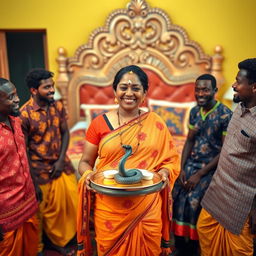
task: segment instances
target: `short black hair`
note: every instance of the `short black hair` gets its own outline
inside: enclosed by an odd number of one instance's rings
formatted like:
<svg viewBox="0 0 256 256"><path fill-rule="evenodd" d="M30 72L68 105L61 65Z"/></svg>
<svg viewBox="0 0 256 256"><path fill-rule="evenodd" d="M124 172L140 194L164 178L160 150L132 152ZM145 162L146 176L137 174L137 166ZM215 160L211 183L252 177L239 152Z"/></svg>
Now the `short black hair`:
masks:
<svg viewBox="0 0 256 256"><path fill-rule="evenodd" d="M54 73L49 71L42 68L37 68L30 70L25 79L25 81L29 89L32 88L38 89L38 88L40 85L41 80L44 80L50 78L54 76Z"/></svg>
<svg viewBox="0 0 256 256"><path fill-rule="evenodd" d="M119 83L122 78L124 74L131 72L135 73L138 77L143 87L144 92L147 91L148 91L148 78L146 73L139 67L135 65L131 65L129 66L123 67L123 68L119 70L115 76L113 84L113 89L116 91L118 83Z"/></svg>
<svg viewBox="0 0 256 256"><path fill-rule="evenodd" d="M256 58L249 58L251 59L246 59L244 60L239 63L238 62L238 67L240 70L243 69L247 71L247 76L246 76L248 80L248 83L251 84L255 83L256 81Z"/></svg>
<svg viewBox="0 0 256 256"><path fill-rule="evenodd" d="M201 80L209 80L211 81L212 89L215 89L217 86L216 79L213 75L209 74L202 74L204 75L200 75L196 80L196 81Z"/></svg>

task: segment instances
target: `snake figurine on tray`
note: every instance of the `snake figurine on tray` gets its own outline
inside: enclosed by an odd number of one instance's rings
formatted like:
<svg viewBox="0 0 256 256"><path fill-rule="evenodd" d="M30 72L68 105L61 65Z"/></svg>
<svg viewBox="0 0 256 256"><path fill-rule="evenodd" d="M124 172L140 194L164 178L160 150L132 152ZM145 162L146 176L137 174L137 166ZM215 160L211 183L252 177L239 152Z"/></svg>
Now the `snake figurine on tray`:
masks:
<svg viewBox="0 0 256 256"><path fill-rule="evenodd" d="M127 159L132 153L132 147L129 145L123 145L122 147L126 150L125 154L122 158L119 164L119 171L114 177L116 182L122 184L132 184L140 182L143 176L142 175L141 171L137 169L132 169L126 170L125 167L125 163Z"/></svg>
<svg viewBox="0 0 256 256"><path fill-rule="evenodd" d="M125 165L126 161L132 154L132 147L129 145L124 145L122 146L125 150L125 154L121 159L119 165L118 170L110 170L104 172L110 172L112 177L105 178L107 180L111 179L114 181L111 182L112 186L106 186L104 180L104 176L101 172L97 173L91 178L91 182L90 186L99 193L105 194L113 196L122 196L139 195L153 193L158 191L162 188L164 183L158 173L154 173L146 170L142 170L134 168L135 169L125 169ZM145 184L148 180L152 180L149 185L145 185ZM117 185L113 185L114 182Z"/></svg>

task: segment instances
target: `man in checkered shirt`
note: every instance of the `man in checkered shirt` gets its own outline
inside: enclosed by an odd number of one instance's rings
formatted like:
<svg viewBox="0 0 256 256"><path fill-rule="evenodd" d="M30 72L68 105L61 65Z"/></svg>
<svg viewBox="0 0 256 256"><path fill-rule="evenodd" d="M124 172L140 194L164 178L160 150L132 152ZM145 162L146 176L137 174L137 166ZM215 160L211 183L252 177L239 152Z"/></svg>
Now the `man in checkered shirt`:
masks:
<svg viewBox="0 0 256 256"><path fill-rule="evenodd" d="M217 169L214 175L210 185L201 203L203 208L198 220L197 225L202 256L249 256L253 255L253 233L255 233L256 221L256 162L255 158L256 154L256 58L244 60L238 64L239 71L236 77L236 82L232 85L234 92L234 102L239 103L233 114L227 130L227 134L222 149Z"/></svg>

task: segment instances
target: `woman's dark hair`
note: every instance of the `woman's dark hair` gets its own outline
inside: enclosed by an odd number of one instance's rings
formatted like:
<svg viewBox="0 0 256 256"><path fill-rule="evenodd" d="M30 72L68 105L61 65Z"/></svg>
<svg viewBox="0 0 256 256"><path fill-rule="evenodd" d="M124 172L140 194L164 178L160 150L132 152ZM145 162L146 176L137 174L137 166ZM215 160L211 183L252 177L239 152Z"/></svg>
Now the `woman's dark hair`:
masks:
<svg viewBox="0 0 256 256"><path fill-rule="evenodd" d="M37 69L32 69L27 75L25 79L27 85L29 89L32 88L38 89L41 83L41 80L44 80L50 78L54 76L54 73L44 69L40 68L35 68Z"/></svg>
<svg viewBox="0 0 256 256"><path fill-rule="evenodd" d="M147 91L148 91L148 78L146 73L139 67L135 65L129 65L131 66L127 66L119 70L115 76L113 84L113 89L116 91L118 83L119 83L122 78L124 74L131 72L135 73L138 77L143 87L144 92Z"/></svg>

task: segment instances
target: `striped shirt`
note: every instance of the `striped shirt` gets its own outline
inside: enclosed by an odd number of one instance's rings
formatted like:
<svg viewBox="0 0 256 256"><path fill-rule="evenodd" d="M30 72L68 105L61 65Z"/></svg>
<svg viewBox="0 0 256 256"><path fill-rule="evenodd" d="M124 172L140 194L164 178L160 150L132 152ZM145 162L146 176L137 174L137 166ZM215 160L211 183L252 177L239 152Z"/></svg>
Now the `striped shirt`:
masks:
<svg viewBox="0 0 256 256"><path fill-rule="evenodd" d="M256 107L246 109L241 102L234 112L228 127L227 133L221 153L217 169L214 175L210 185L201 203L202 207L206 209L224 228L235 234L240 234L251 210L256 193L256 111Z"/></svg>

